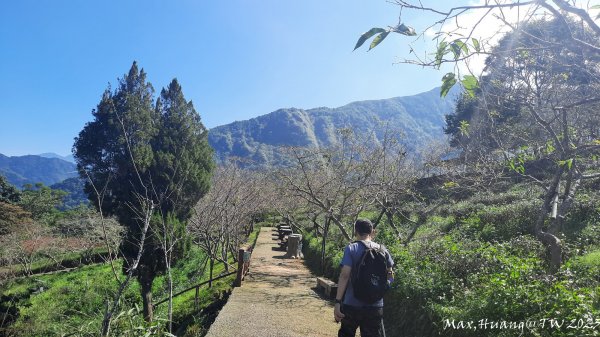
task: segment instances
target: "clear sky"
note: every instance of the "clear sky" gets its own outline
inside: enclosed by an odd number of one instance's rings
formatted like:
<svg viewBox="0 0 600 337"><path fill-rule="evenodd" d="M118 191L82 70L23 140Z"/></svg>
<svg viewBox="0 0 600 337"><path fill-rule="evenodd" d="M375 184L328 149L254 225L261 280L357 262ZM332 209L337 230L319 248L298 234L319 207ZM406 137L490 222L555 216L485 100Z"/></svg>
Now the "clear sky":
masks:
<svg viewBox="0 0 600 337"><path fill-rule="evenodd" d="M139 0L84 1L80 0L20 0L3 2L0 12L0 152L8 156L52 152L64 155L70 153L74 138L88 121L104 90L127 72L134 60L144 69L157 93L175 77L180 81L187 99L192 100L204 123L208 128L262 115L284 107L310 108L322 106L337 107L353 101L410 95L432 89L440 84L441 72L395 63L399 58L407 56L409 38L394 34L374 50L367 52L365 48L352 52L356 39L365 31L374 26L396 25L398 18L398 7L383 0L179 0L175 1ZM424 18L404 15L403 20L415 22Z"/></svg>

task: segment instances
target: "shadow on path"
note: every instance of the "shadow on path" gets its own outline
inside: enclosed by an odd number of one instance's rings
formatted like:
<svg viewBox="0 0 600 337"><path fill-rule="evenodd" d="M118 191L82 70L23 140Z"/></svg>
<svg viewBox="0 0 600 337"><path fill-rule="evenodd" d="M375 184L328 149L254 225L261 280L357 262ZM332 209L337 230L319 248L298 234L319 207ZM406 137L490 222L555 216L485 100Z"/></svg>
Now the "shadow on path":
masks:
<svg viewBox="0 0 600 337"><path fill-rule="evenodd" d="M279 249L277 244L272 238L272 228L262 228L253 252L249 273L241 287L234 289L227 303L211 327L207 336L216 337L238 336L307 337L336 336L338 327L333 318L333 307L331 303L315 292L315 276L310 273L302 260L285 258L285 251Z"/></svg>

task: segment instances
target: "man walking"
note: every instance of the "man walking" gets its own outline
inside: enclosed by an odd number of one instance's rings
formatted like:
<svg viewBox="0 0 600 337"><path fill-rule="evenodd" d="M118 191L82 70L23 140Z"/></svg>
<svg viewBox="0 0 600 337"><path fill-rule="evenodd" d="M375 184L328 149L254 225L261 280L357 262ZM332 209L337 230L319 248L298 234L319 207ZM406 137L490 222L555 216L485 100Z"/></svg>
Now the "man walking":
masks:
<svg viewBox="0 0 600 337"><path fill-rule="evenodd" d="M385 331L383 325L383 294L393 279L393 261L388 251L382 246L372 241L373 231L373 225L368 219L358 219L353 227L357 241L350 243L345 249L341 264L342 269L339 278L334 314L336 322L341 322L341 326L337 337L355 337L356 329L360 327L361 337L385 337Z"/></svg>

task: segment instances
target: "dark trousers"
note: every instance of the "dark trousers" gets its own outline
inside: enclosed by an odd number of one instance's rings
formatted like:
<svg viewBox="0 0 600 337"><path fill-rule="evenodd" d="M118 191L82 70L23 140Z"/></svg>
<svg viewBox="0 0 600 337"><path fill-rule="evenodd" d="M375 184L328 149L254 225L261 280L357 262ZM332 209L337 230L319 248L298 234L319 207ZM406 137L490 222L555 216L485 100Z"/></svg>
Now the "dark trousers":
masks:
<svg viewBox="0 0 600 337"><path fill-rule="evenodd" d="M356 329L360 328L361 337L385 337L385 333L382 320L383 316L383 309L381 308L357 307L342 305L341 311L345 316L342 320L340 329L338 333L338 337L355 337Z"/></svg>

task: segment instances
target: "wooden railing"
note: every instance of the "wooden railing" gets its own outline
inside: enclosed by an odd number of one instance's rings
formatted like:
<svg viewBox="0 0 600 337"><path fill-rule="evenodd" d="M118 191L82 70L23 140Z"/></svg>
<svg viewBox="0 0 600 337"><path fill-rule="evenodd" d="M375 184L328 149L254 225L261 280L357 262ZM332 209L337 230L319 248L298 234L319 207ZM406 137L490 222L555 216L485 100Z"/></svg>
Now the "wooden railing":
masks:
<svg viewBox="0 0 600 337"><path fill-rule="evenodd" d="M230 272L211 279L195 285L181 291L173 295L172 298L174 298L195 289L195 297L194 301L196 309L198 307L199 299L199 288L214 281L221 279L239 272L237 270ZM161 304L167 302L170 298L166 298L153 304L154 308Z"/></svg>
<svg viewBox="0 0 600 337"><path fill-rule="evenodd" d="M239 287L245 276L248 273L249 269L252 248L251 244L240 248L238 252L238 269L230 272L200 283L183 290L173 295L172 298L174 298L195 289L195 295L194 304L196 309L198 308L199 300L199 291L200 287L208 284L212 284L212 282L226 277L237 273L236 279L234 282L234 287ZM168 301L169 299L168 297L153 304L153 308Z"/></svg>

